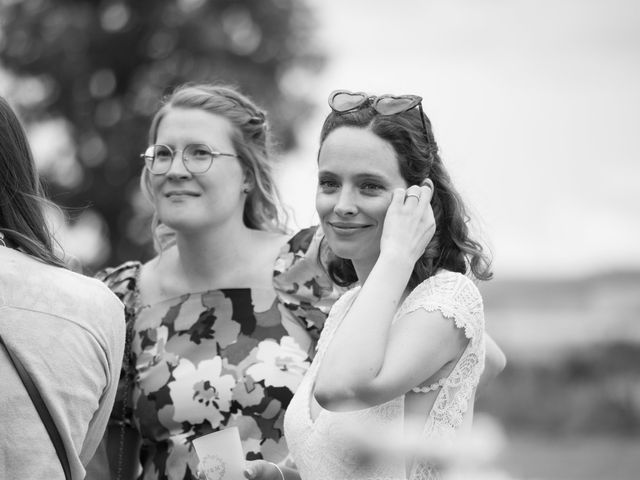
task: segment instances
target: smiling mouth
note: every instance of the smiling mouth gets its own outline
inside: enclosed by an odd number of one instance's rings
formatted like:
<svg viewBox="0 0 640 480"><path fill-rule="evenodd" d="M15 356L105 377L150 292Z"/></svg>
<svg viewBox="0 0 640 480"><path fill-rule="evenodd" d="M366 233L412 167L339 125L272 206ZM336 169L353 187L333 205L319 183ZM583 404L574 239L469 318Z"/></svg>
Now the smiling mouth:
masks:
<svg viewBox="0 0 640 480"><path fill-rule="evenodd" d="M337 232L346 233L350 233L360 231L370 227L370 225L361 225L347 224L333 223L328 224Z"/></svg>
<svg viewBox="0 0 640 480"><path fill-rule="evenodd" d="M165 198L180 197L188 196L191 197L197 197L200 195L199 194L192 192L181 191L178 191L174 192L169 192L165 194Z"/></svg>

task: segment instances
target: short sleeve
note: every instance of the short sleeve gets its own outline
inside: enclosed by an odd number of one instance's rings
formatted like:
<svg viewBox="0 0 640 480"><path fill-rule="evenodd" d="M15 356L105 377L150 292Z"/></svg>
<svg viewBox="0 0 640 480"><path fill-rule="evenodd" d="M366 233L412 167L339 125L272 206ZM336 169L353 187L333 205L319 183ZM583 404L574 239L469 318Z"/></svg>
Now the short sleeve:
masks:
<svg viewBox="0 0 640 480"><path fill-rule="evenodd" d="M484 327L483 301L479 291L474 283L466 276L456 272L442 271L418 285L407 298L396 317L410 313L420 308L429 311L440 311L445 318L452 319L457 327L463 329L466 337L474 343L479 342L483 339Z"/></svg>
<svg viewBox="0 0 640 480"><path fill-rule="evenodd" d="M462 329L469 341L453 369L445 379L434 403L423 433L425 438L445 440L453 438L462 426L467 411L473 404L474 392L478 385L484 367L485 345L483 304L481 296L475 284L467 277L459 273L441 271L416 287L407 298L396 317L421 309L431 312L438 311L446 318L452 320L457 328Z"/></svg>
<svg viewBox="0 0 640 480"><path fill-rule="evenodd" d="M130 350L132 329L138 310L138 281L141 268L141 262L131 261L112 268L108 268L97 273L95 277L100 280L118 297L125 307L126 341L122 365L117 392L110 421L110 425L132 424L132 414L131 387L134 375L133 361Z"/></svg>
<svg viewBox="0 0 640 480"><path fill-rule="evenodd" d="M106 285L120 300L125 305L126 313L126 319L128 324L131 314L135 314L133 310L137 307L138 279L142 264L136 261L128 261L116 267L107 268L98 272L95 277Z"/></svg>
<svg viewBox="0 0 640 480"><path fill-rule="evenodd" d="M334 303L346 289L335 285L321 264L322 239L324 235L318 225L301 230L292 237L282 249L274 267L273 285L281 302L313 337L317 339L330 309Z"/></svg>

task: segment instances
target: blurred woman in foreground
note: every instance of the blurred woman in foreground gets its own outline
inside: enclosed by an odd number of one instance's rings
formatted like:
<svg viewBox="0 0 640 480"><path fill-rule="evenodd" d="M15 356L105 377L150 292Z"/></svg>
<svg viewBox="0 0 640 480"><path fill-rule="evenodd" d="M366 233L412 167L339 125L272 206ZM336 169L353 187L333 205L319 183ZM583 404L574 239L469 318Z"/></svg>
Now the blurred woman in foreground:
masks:
<svg viewBox="0 0 640 480"><path fill-rule="evenodd" d="M44 401L59 433L72 478L79 480L85 477L85 465L89 462L101 439L114 401L123 354L125 333L122 304L102 283L70 271L55 252L55 242L48 229L44 214L45 200L25 132L15 114L5 100L0 98L0 334L6 349L0 346L0 406L0 478L13 479L41 478L64 479L61 461L37 411L7 352L12 352L28 373Z"/></svg>

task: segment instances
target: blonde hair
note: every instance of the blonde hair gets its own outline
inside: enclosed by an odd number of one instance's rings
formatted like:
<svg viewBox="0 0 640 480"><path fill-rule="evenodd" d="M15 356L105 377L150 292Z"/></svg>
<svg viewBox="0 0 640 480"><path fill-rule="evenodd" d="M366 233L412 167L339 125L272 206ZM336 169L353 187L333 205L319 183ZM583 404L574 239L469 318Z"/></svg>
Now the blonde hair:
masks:
<svg viewBox="0 0 640 480"><path fill-rule="evenodd" d="M282 209L279 195L273 177L271 162L271 137L266 115L253 101L230 85L200 84L185 84L178 87L166 98L151 122L148 140L150 145L155 143L159 124L167 113L174 108L183 108L198 109L224 117L229 120L234 128L231 139L251 188L247 195L243 215L243 220L246 226L253 229L280 232L285 232L286 216ZM159 252L174 243L175 233L169 228L161 224L155 212L152 227L155 247ZM140 183L143 194L152 202L153 198L150 183L150 174L146 168L142 172Z"/></svg>

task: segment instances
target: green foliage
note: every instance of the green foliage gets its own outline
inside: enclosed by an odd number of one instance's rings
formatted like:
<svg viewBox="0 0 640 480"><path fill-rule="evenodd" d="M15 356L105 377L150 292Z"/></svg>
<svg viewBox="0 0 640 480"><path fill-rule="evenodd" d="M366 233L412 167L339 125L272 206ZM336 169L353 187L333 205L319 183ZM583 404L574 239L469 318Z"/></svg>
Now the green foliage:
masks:
<svg viewBox="0 0 640 480"><path fill-rule="evenodd" d="M294 126L307 116L310 102L285 90L293 72L313 73L322 66L322 54L312 51L313 17L303 2L295 0L174 0L97 1L77 0L1 0L0 5L0 65L22 80L31 79L33 90L28 98L16 98L21 115L28 123L52 117L61 117L70 121L84 180L71 192L50 182L50 193L58 204L71 207L92 205L107 221L112 252L106 262L113 264L127 259L148 257L146 224L142 227L133 205L141 163L138 156L145 146L148 124L161 96L176 85L188 81L216 81L235 84L270 112L273 130L283 150L295 146Z"/></svg>

